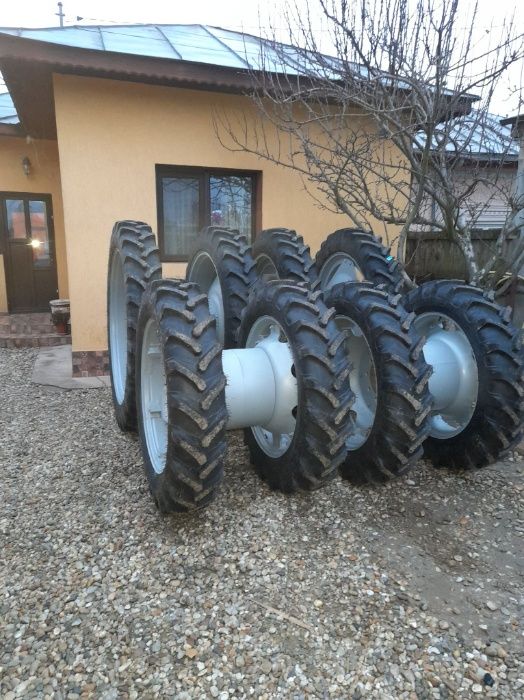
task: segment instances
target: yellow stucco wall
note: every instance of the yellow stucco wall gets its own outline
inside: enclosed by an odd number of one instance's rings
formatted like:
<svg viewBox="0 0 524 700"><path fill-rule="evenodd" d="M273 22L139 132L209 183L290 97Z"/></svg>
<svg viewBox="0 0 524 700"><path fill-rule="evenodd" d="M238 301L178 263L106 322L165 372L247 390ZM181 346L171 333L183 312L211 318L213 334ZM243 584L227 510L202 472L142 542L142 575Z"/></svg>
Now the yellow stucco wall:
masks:
<svg viewBox="0 0 524 700"><path fill-rule="evenodd" d="M67 252L73 335L73 350L97 350L106 348L106 282L108 243L114 220L131 218L146 221L155 228L157 219L155 180L155 164L183 165L262 170L262 224L264 228L279 226L294 228L302 234L314 252L329 232L346 224L347 218L321 209L305 191L300 176L291 170L277 166L248 153L231 152L221 145L215 134L212 115L215 108L242 108L248 115L253 108L250 99L220 94L73 76L54 75L55 103L66 228L68 240ZM185 268L183 264L163 264L164 276L182 276Z"/></svg>
<svg viewBox="0 0 524 700"><path fill-rule="evenodd" d="M52 197L59 292L60 297L67 298L68 294L68 279L66 259L63 208L57 142L48 140L32 140L27 142L25 138L18 138L2 136L0 140L0 191L48 194ZM7 312L7 295L5 283L4 264L3 256L0 254L0 312ZM22 160L25 156L29 157L31 164L31 172L29 176L25 175L22 168Z"/></svg>

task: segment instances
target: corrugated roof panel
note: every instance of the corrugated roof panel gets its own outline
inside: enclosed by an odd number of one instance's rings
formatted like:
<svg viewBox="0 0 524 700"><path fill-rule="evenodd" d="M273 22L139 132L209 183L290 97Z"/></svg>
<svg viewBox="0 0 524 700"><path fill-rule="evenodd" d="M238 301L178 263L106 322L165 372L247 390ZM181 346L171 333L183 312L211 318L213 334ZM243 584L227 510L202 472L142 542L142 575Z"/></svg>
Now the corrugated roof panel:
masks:
<svg viewBox="0 0 524 700"><path fill-rule="evenodd" d="M210 31L231 50L238 55L243 62L247 62L252 69L259 69L264 65L263 61L274 63L276 56L272 50L255 37L249 35L245 35L215 27L209 27Z"/></svg>
<svg viewBox="0 0 524 700"><path fill-rule="evenodd" d="M90 49L103 49L98 31L92 31L93 27L84 27L49 28L41 29L7 29L1 28L0 32L16 35L24 38L33 39L46 42Z"/></svg>
<svg viewBox="0 0 524 700"><path fill-rule="evenodd" d="M156 26L130 27L123 26L119 27L110 27L92 28L96 31L100 31L101 33L105 50L110 51L163 58L179 59L180 57L168 40Z"/></svg>
<svg viewBox="0 0 524 700"><path fill-rule="evenodd" d="M314 63L313 55L308 59L307 53L284 44L275 45L272 41L219 28L210 27L209 30L243 59L248 62L252 69L263 69L280 73L297 74L301 72L300 67L307 67L308 71L314 67L318 71L318 62Z"/></svg>
<svg viewBox="0 0 524 700"><path fill-rule="evenodd" d="M325 57L320 69L316 57L284 44L277 44L265 39L220 28L195 25L94 25L57 27L37 29L0 28L0 33L12 34L24 38L81 48L187 61L241 69L260 69L293 75L316 70L325 76L329 73L329 62L337 62L335 58Z"/></svg>
<svg viewBox="0 0 524 700"><path fill-rule="evenodd" d="M7 124L19 124L19 119L10 94L7 92L0 94L0 123Z"/></svg>
<svg viewBox="0 0 524 700"><path fill-rule="evenodd" d="M513 157L518 156L519 147L511 135L511 126L501 126L499 116L492 114L479 117L474 109L471 114L456 119L453 125L441 127L441 131L445 129L449 136L446 145L446 151L450 153L463 153L472 156L485 157L507 155ZM420 139L424 142L423 134Z"/></svg>
<svg viewBox="0 0 524 700"><path fill-rule="evenodd" d="M233 52L203 27L199 25L177 25L169 26L161 26L163 32L181 56L182 60L231 67L246 68L245 63Z"/></svg>

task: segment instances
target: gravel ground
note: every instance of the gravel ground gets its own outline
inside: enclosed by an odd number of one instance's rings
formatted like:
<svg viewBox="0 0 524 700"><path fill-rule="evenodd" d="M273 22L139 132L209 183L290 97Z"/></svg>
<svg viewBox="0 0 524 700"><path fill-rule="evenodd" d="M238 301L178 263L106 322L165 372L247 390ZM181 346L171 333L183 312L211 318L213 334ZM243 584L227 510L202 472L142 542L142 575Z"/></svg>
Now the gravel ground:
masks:
<svg viewBox="0 0 524 700"><path fill-rule="evenodd" d="M231 435L226 479L218 501L203 514L177 519L159 516L148 493L136 439L120 433L113 422L109 389L65 392L28 383L35 351L0 351L0 451L2 502L0 506L0 697L4 700L19 698L387 698L524 697L523 575L524 571L524 463L518 455L473 475L453 475L421 465L411 476L380 489L352 487L339 479L318 494L288 497L270 492L251 470L240 435Z"/></svg>

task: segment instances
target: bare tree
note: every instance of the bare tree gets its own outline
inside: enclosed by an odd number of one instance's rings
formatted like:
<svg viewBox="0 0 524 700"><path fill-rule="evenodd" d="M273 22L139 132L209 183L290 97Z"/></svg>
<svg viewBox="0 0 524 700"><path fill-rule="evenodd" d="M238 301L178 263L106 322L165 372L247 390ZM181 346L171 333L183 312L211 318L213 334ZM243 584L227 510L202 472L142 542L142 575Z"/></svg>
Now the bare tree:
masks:
<svg viewBox="0 0 524 700"><path fill-rule="evenodd" d="M524 57L524 43L511 18L488 30L489 37L478 44L478 11L475 5L468 16L468 27L460 26L457 0L314 0L295 3L286 13L290 45L277 42L274 34L263 41L258 70L253 70L255 117L242 111L216 112L215 123L219 138L228 149L247 151L299 172L308 191L325 207L345 214L354 226L385 236L390 244L397 238L399 258L403 259L408 232L418 230L438 232L457 243L466 260L469 279L475 283L492 282L507 270L517 270L524 257L524 238L508 246L516 230L513 216L508 218L487 261L479 267L471 242L479 221L496 196L510 209L516 209L511 188L507 188L507 163L515 157L509 140L494 158L475 158L479 132L487 128L490 104L497 84L510 66ZM321 53L313 24L321 17L328 30L334 57ZM469 177L463 175L467 164Z"/></svg>

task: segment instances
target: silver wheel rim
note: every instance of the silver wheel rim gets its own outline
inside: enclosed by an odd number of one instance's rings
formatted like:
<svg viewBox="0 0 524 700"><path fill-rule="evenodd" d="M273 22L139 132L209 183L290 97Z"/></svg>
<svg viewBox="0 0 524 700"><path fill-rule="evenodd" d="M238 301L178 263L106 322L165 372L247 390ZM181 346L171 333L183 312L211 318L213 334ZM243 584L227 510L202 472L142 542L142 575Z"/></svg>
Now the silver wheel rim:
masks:
<svg viewBox="0 0 524 700"><path fill-rule="evenodd" d="M352 409L355 414L354 429L346 444L349 450L353 451L361 447L367 440L374 424L377 410L377 387L376 368L371 350L363 331L357 323L347 316L337 315L335 321L339 330L348 332L346 343L347 352L351 365L351 371L349 377L349 381L351 389L355 395L355 399Z"/></svg>
<svg viewBox="0 0 524 700"><path fill-rule="evenodd" d="M424 357L427 363L433 367L433 373L429 381L429 390L435 403L430 417L430 436L440 439L448 439L457 435L469 424L477 404L479 382L478 377L478 368L473 349L466 335L456 322L447 315L437 312L427 312L416 317L414 325L418 333L426 339L423 349Z"/></svg>
<svg viewBox="0 0 524 700"><path fill-rule="evenodd" d="M109 298L109 315L110 357L112 380L116 400L118 404L122 404L124 400L128 358L127 347L127 317L126 288L122 261L118 251L114 251L111 262Z"/></svg>
<svg viewBox="0 0 524 700"><path fill-rule="evenodd" d="M336 284L348 282L357 282L364 281L365 278L359 266L353 258L346 253L340 252L334 254L328 258L322 267L319 274L321 289L325 292L330 289Z"/></svg>
<svg viewBox="0 0 524 700"><path fill-rule="evenodd" d="M197 283L202 291L208 296L209 313L216 319L217 333L220 342L224 345L225 333L225 316L223 299L219 276L215 265L208 253L202 251L196 255L187 274L187 280Z"/></svg>
<svg viewBox="0 0 524 700"><path fill-rule="evenodd" d="M279 343L287 347L286 362L272 363L276 386L284 389L284 399L281 403L280 412L282 417L276 430L271 431L263 426L253 426L251 429L257 443L264 453L274 459L282 456L289 448L292 442L296 425L296 421L292 411L296 408L296 381L292 373L294 363L287 337L278 321L270 316L263 316L256 320L251 329L246 342L246 348L260 347L266 349L270 343ZM267 352L271 360L271 353Z"/></svg>
<svg viewBox="0 0 524 700"><path fill-rule="evenodd" d="M148 319L144 332L141 353L141 371L140 376L142 424L149 458L155 472L159 474L164 471L166 463L168 431L167 389L162 349L158 325L155 319Z"/></svg>
<svg viewBox="0 0 524 700"><path fill-rule="evenodd" d="M280 279L278 271L272 259L264 254L262 254L256 257L256 268L258 276L264 281L268 281Z"/></svg>

